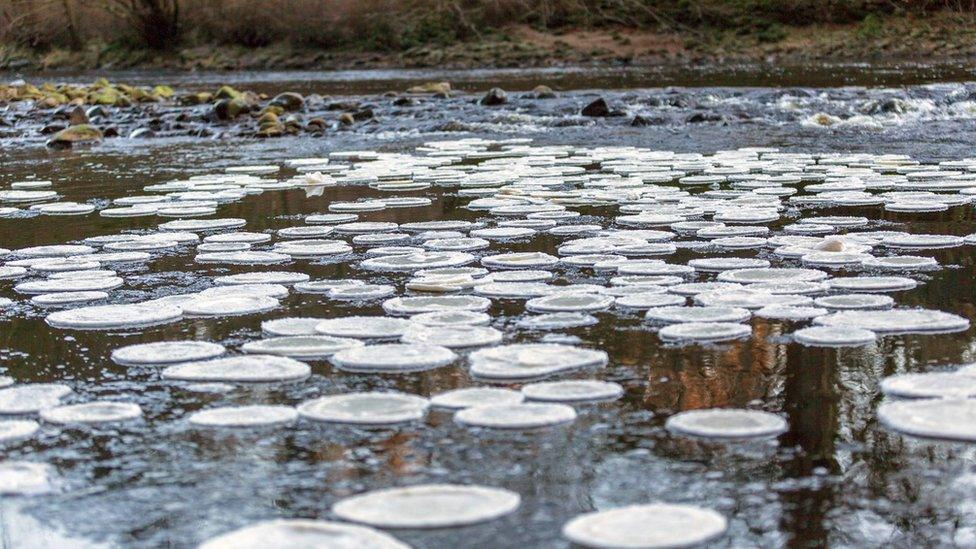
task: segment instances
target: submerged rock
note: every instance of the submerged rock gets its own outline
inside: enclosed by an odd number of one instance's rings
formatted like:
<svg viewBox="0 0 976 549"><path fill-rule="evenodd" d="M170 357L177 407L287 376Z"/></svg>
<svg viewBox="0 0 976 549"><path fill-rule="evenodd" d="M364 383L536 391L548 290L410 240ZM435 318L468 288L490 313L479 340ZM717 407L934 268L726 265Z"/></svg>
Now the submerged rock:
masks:
<svg viewBox="0 0 976 549"><path fill-rule="evenodd" d="M860 109L863 114L873 115L884 114L902 114L909 110L908 102L898 98L887 98L885 99L871 101L867 103Z"/></svg>
<svg viewBox="0 0 976 549"><path fill-rule="evenodd" d="M723 117L721 115L714 113L701 112L697 112L688 116L685 120L685 122L690 123L717 122L723 121Z"/></svg>
<svg viewBox="0 0 976 549"><path fill-rule="evenodd" d="M503 89L495 87L490 89L480 100L480 104L486 106L495 106L507 103L507 94Z"/></svg>
<svg viewBox="0 0 976 549"><path fill-rule="evenodd" d="M83 124L68 127L56 133L48 142L48 146L54 148L69 148L75 144L87 143L99 141L103 138L103 132L96 127L88 124Z"/></svg>

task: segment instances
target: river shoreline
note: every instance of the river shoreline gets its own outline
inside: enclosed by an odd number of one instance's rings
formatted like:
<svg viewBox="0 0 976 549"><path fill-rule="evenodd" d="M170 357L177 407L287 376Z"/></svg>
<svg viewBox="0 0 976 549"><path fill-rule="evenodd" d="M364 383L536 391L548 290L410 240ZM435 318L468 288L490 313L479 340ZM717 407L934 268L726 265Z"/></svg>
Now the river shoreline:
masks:
<svg viewBox="0 0 976 549"><path fill-rule="evenodd" d="M578 67L635 67L676 68L741 64L762 64L778 66L809 64L849 64L896 65L911 64L972 66L976 61L976 27L969 16L950 13L937 13L923 18L898 16L846 25L815 24L802 27L777 27L775 33L737 35L706 29L688 29L678 32L627 28L581 29L552 32L517 26L475 40L443 45L429 45L396 52L382 52L351 49L325 50L294 47L284 42L257 48L206 44L184 47L162 52L93 44L79 51L59 50L33 51L0 45L0 71L15 74L101 70L160 70L189 71L443 69Z"/></svg>

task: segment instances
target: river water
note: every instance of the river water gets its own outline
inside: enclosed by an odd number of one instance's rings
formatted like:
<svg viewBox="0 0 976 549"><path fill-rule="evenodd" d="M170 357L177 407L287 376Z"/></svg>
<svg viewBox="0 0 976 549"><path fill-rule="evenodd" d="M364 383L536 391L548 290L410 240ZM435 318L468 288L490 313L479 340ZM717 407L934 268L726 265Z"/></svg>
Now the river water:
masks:
<svg viewBox="0 0 976 549"><path fill-rule="evenodd" d="M186 547L252 522L278 517L330 517L329 508L338 498L371 489L424 482L460 482L504 487L522 494L522 505L513 516L457 529L391 531L415 547L566 547L558 532L564 522L584 512L656 500L692 503L713 508L729 518L729 531L714 546L920 546L976 543L976 503L972 488L972 445L915 439L886 430L876 422L880 378L897 373L936 371L975 361L975 329L951 334L886 336L871 346L837 349L803 347L786 337L796 325L753 318L751 339L703 347L663 345L635 313L598 312L599 325L560 331L557 339L608 352L611 362L595 376L625 386L624 399L581 408L573 426L539 432L495 434L462 429L446 413L432 412L425 423L392 430L366 430L302 423L290 428L249 433L191 430L184 417L197 410L220 405L266 403L295 404L324 394L392 389L423 396L476 384L460 366L398 376L358 375L337 371L324 361L312 361L313 377L301 383L236 388L228 393L196 392L160 377L158 369L117 366L108 359L113 348L140 342L187 339L221 342L230 349L261 337L260 320L289 316L383 315L379 302L345 304L293 291L274 312L223 319L191 319L139 330L65 331L44 324L46 310L32 305L3 280L0 295L16 301L0 313L0 372L21 383L62 381L74 389L73 401L119 399L140 404L145 419L113 427L65 428L47 424L33 439L0 447L0 457L50 463L64 480L55 494L0 499L0 539L10 547ZM534 145L621 146L709 154L724 149L761 146L799 152L852 152L906 154L925 161L968 158L976 144L976 90L964 68L914 68L886 71L841 67L814 73L724 70L673 75L625 72L326 73L213 75L119 74L111 78L136 83L171 82L180 89L211 89L218 81L271 93L288 89L377 104L377 123L315 137L201 139L166 133L149 140L119 138L72 151L47 151L30 128L1 140L0 185L24 179L50 179L64 199L104 206L113 199L143 193L142 187L243 164L281 164L283 160L360 149L409 152L423 142L465 138L531 138ZM778 439L728 444L677 437L663 429L665 419L678 411L712 407L749 407L782 414L791 428ZM268 231L297 225L334 202L382 196L378 190L357 186L330 188L311 198L302 190L270 191L219 207L219 217L246 218L248 231ZM112 302L130 302L206 289L215 275L264 269L211 267L193 263L192 247L157 254L149 265L119 269L127 285L112 292ZM156 227L159 219L23 215L0 219L0 247L13 249ZM924 283L897 296L899 305L939 309L970 318L976 309L972 247L922 251L947 268L914 277ZM817 215L864 215L876 229L964 235L976 232L971 204L936 213L893 214L876 207L818 209ZM400 193L433 198L432 206L363 213L360 219L401 223L434 219L484 220L452 188ZM443 76L468 93L397 114L378 93ZM355 278L403 287L406 276L361 271L349 262L299 262L283 267L319 278ZM490 311L507 342L550 340L556 336L513 328L524 312L521 301L497 301ZM600 95L628 115L594 121L577 116L578 108ZM495 84L510 91L510 104L492 110L474 103L484 90ZM540 82L561 88L558 100L522 100L518 93ZM540 236L504 249L555 252L559 239ZM566 270L558 282L607 282L591 272ZM604 208L580 208L586 219L607 224L612 212ZM683 250L666 260L680 265L700 255ZM637 113L658 121L636 128L629 123ZM773 257L766 251L748 250L726 256ZM91 75L63 75L64 80L90 81ZM816 121L819 114L837 118L828 126ZM443 123L454 121L462 131L443 131ZM718 116L690 122L696 112Z"/></svg>

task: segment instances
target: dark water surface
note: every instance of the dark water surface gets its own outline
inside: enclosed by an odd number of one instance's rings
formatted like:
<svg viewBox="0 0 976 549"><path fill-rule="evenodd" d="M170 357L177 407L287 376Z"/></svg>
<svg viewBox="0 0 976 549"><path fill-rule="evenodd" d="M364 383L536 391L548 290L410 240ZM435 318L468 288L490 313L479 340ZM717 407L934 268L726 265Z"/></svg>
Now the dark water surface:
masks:
<svg viewBox="0 0 976 549"><path fill-rule="evenodd" d="M115 398L140 404L146 419L119 427L75 429L46 425L35 439L0 447L0 457L52 463L64 477L63 490L50 496L0 499L0 540L11 547L79 546L184 547L253 522L276 517L330 517L329 508L338 498L369 489L424 482L476 483L513 489L523 496L522 507L512 516L480 525L446 530L391 532L416 547L566 547L558 534L562 523L583 512L654 500L694 503L714 508L729 518L730 530L714 546L922 546L976 543L974 446L907 438L880 427L875 420L880 378L897 373L946 370L976 360L976 328L956 334L885 336L874 346L840 349L802 347L785 337L796 325L753 318L753 338L731 344L681 347L663 345L636 313L600 312L597 326L552 333L610 354L607 368L575 374L622 383L626 397L613 403L578 407L581 416L570 427L530 433L482 434L454 426L449 414L432 412L425 423L394 430L363 430L299 422L295 427L245 434L188 429L185 416L204 407L275 402L292 405L318 396L360 390L394 389L424 396L472 384L463 365L398 376L356 375L333 370L327 362L312 362L314 376L302 383L238 388L225 394L191 392L182 384L160 379L158 369L117 366L107 358L113 348L140 342L193 339L221 342L231 350L261 337L260 320L289 316L327 317L383 313L379 303L344 305L314 294L291 293L274 312L226 319L187 319L160 327L104 332L54 330L43 322L44 311L31 305L4 280L0 294L19 303L0 312L0 373L21 382L63 381L75 389L74 401ZM38 148L0 149L0 184L27 178L52 179L65 200L92 201L141 194L143 186L241 164L261 164L349 149L408 150L422 141L470 136L512 137L482 126L471 134L430 136L418 131L381 136L352 132L316 139L299 137L270 141L121 140L74 152L50 152ZM837 131L792 124L713 124L650 128L603 124L531 133L536 142L590 147L616 144L705 153L742 146L773 146L805 152L848 151L913 154L930 160L971 156L976 137L971 119L948 117L878 129ZM251 270L299 270L318 278L357 278L403 285L407 275L380 275L356 269L356 261L330 265L301 261L282 267L223 268L194 264L192 248L183 246L141 267L119 269L127 282L111 299L128 302L205 289L211 276ZM713 407L749 407L780 413L789 421L790 431L773 441L726 444L669 436L663 421L677 411ZM937 258L946 268L925 276L917 289L893 294L899 305L939 309L972 318L976 309L972 247L919 252ZM219 208L219 217L245 217L249 232L303 225L303 215L325 212L330 202L380 194L365 187L350 187L308 198L302 190L270 191ZM0 247L15 248L156 227L157 218L107 219L94 214L82 217L25 217L0 220ZM940 213L892 214L877 208L820 210L817 215L865 215L879 229L964 235L976 232L971 204ZM405 222L433 219L481 219L489 216L459 208L467 201L451 192L435 189L401 194L434 198L433 206L360 213L361 220ZM512 329L524 309L520 301L496 300L490 312L507 342L557 340L553 334ZM556 239L542 235L510 248L555 253ZM390 86L355 80L328 84L368 94ZM607 282L589 272L559 270L559 282ZM595 80L585 87L631 88L625 79ZM606 222L611 209L579 208L583 214ZM681 264L700 255L682 250L667 261ZM186 87L211 81L186 75ZM722 91L698 87L690 91L701 96ZM756 257L754 250L729 255Z"/></svg>

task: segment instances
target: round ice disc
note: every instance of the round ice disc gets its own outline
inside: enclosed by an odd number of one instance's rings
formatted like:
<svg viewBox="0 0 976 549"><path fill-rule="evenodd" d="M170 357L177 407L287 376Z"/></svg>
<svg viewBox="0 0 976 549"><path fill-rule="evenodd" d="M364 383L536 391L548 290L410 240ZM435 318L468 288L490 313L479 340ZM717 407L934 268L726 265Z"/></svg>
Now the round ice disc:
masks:
<svg viewBox="0 0 976 549"><path fill-rule="evenodd" d="M976 376L966 375L954 372L935 372L933 373L913 373L890 376L881 380L880 387L883 393L890 396L905 398L971 398L976 396Z"/></svg>
<svg viewBox="0 0 976 549"><path fill-rule="evenodd" d="M328 521L301 519L278 519L257 523L213 538L200 545L199 549L232 549L317 548L352 549L356 548L383 549L409 549L409 546L382 532L367 527Z"/></svg>
<svg viewBox="0 0 976 549"><path fill-rule="evenodd" d="M315 327L325 319L321 318L301 317L285 317L285 318L263 321L261 324L262 331L267 334L274 336L285 336L312 335L316 334Z"/></svg>
<svg viewBox="0 0 976 549"><path fill-rule="evenodd" d="M432 396L430 402L432 407L444 408L456 410L477 406L519 404L525 399L522 393L508 389L485 387L473 387L471 388L457 389Z"/></svg>
<svg viewBox="0 0 976 549"><path fill-rule="evenodd" d="M446 347L428 344L378 344L374 345L346 349L337 353L331 357L331 361L337 368L347 371L381 373L396 373L421 371L445 366L455 361L458 356Z"/></svg>
<svg viewBox="0 0 976 549"><path fill-rule="evenodd" d="M427 484L408 487L381 489L342 499L332 506L333 513L344 520L386 528L446 528L478 523L496 519L514 512L520 506L520 496L516 493L503 489L472 485Z"/></svg>
<svg viewBox="0 0 976 549"><path fill-rule="evenodd" d="M30 420L0 420L0 444L26 439L31 437L40 429L40 425L36 421Z"/></svg>
<svg viewBox="0 0 976 549"><path fill-rule="evenodd" d="M287 425L295 422L299 415L295 408L288 406L266 405L249 405L247 406L232 406L206 409L191 414L188 419L190 424L201 427L230 427L237 428L262 427L280 425Z"/></svg>
<svg viewBox="0 0 976 549"><path fill-rule="evenodd" d="M403 319L383 317L351 316L322 320L315 328L318 333L340 337L347 337L363 339L399 339L412 325L411 321Z"/></svg>
<svg viewBox="0 0 976 549"><path fill-rule="evenodd" d="M566 380L560 381L531 383L523 386L522 392L526 399L533 401L566 402L605 401L620 398L623 394L623 388L617 383L595 380Z"/></svg>
<svg viewBox="0 0 976 549"><path fill-rule="evenodd" d="M299 335L295 336L283 336L249 342L242 345L241 350L248 353L276 355L308 360L324 359L345 350L363 346L362 341L355 339L321 335Z"/></svg>
<svg viewBox="0 0 976 549"><path fill-rule="evenodd" d="M493 347L476 351L469 356L471 375L488 379L513 380L539 378L561 372L593 366L604 366L609 359L606 352L558 344L520 343Z"/></svg>
<svg viewBox="0 0 976 549"><path fill-rule="evenodd" d="M878 408L877 413L878 420L888 428L910 435L926 438L972 442L976 440L976 400L941 398L937 399L923 399L882 403Z"/></svg>
<svg viewBox="0 0 976 549"><path fill-rule="evenodd" d="M305 402L297 407L301 416L311 420L331 423L352 424L368 426L383 426L424 419L429 404L428 400L418 396L399 393L371 392L325 396Z"/></svg>
<svg viewBox="0 0 976 549"><path fill-rule="evenodd" d="M236 382L259 383L302 380L310 376L310 367L306 364L290 358L268 355L248 355L244 356L232 356L203 361L181 363L165 368L161 374L164 379L199 382Z"/></svg>
<svg viewBox="0 0 976 549"><path fill-rule="evenodd" d="M717 342L745 338L751 336L751 327L747 325L723 322L689 322L669 325L661 329L657 334L663 342Z"/></svg>
<svg viewBox="0 0 976 549"><path fill-rule="evenodd" d="M523 403L515 404L480 406L462 409L455 414L454 418L457 423L465 426L504 429L531 429L547 427L569 423L575 420L577 414L573 408L564 404L550 404Z"/></svg>
<svg viewBox="0 0 976 549"><path fill-rule="evenodd" d="M149 326L179 319L183 313L183 309L179 306L154 304L112 304L77 308L54 312L48 315L45 320L50 325L57 328L92 329L116 329Z"/></svg>
<svg viewBox="0 0 976 549"><path fill-rule="evenodd" d="M786 421L778 415L756 410L738 409L719 409L715 408L682 412L669 417L665 425L668 430L680 434L707 438L736 439L772 437L787 431L788 427Z"/></svg>
<svg viewBox="0 0 976 549"><path fill-rule="evenodd" d="M226 351L224 346L216 343L197 341L170 341L131 345L115 349L111 355L111 359L118 364L129 365L155 365L204 360L217 357L223 355Z"/></svg>
<svg viewBox="0 0 976 549"><path fill-rule="evenodd" d="M574 543L585 547L598 548L659 548L690 547L699 545L721 536L727 530L727 521L721 514L706 508L689 505L654 503L643 505L637 505L590 513L578 516L565 524L562 531L564 537Z"/></svg>
<svg viewBox="0 0 976 549"><path fill-rule="evenodd" d="M59 405L62 398L72 393L71 388L66 385L49 383L39 383L11 386L0 390L0 414L23 414L32 413Z"/></svg>
<svg viewBox="0 0 976 549"><path fill-rule="evenodd" d="M142 416L142 410L138 405L130 403L102 401L60 406L40 410L40 417L47 422L62 424L89 424L121 422L137 419Z"/></svg>

